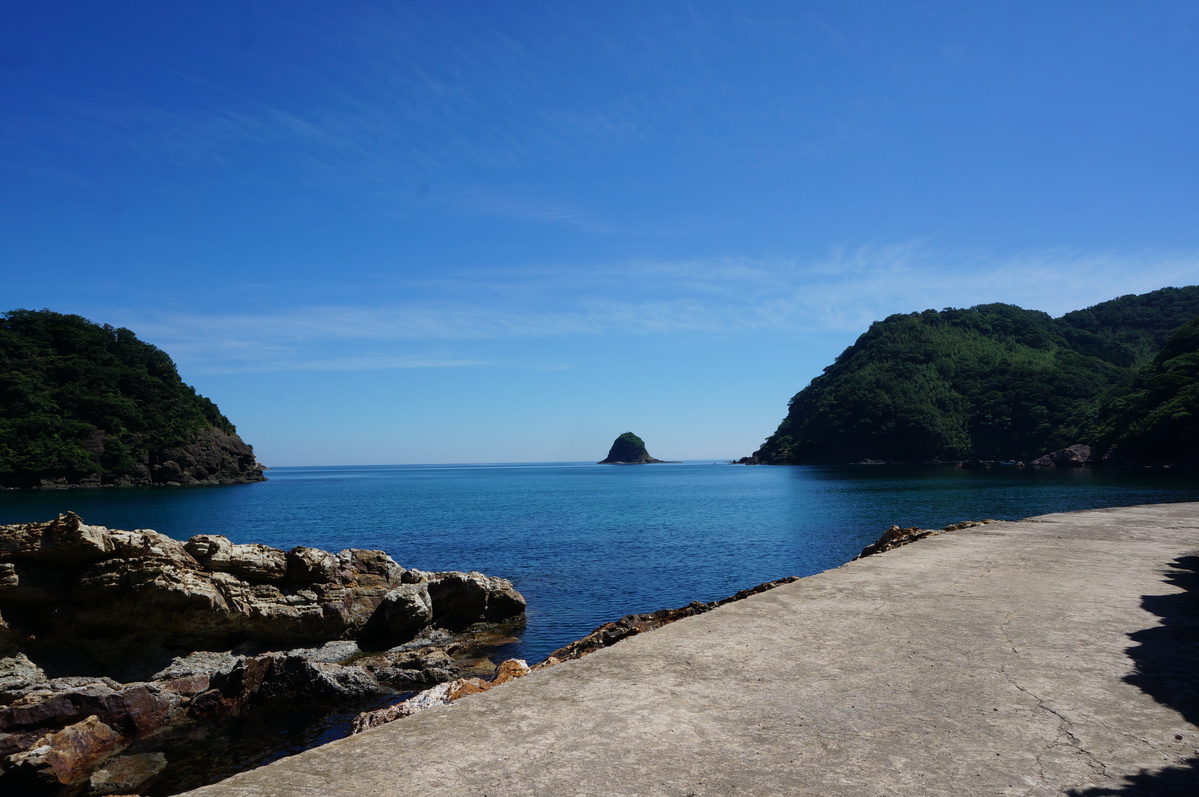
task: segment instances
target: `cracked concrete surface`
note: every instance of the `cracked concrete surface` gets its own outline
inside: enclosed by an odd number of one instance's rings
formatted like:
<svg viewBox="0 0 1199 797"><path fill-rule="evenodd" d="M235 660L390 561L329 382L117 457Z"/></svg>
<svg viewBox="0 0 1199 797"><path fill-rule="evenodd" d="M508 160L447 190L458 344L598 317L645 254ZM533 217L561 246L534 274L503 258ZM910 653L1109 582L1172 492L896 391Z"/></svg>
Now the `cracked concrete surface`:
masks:
<svg viewBox="0 0 1199 797"><path fill-rule="evenodd" d="M1021 522L996 523L940 535L733 603L478 695L281 761L192 793L198 795L657 795L1070 795L1199 794L1199 702L1193 686L1199 622L1190 576L1199 575L1199 504L1174 504L1052 515Z"/></svg>

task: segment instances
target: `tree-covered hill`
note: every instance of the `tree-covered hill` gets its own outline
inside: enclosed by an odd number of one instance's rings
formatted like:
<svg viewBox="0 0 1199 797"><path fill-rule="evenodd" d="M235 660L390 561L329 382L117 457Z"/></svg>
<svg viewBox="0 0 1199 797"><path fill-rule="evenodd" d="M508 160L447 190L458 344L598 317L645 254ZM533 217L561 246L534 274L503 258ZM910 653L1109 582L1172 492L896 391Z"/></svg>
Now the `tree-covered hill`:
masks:
<svg viewBox="0 0 1199 797"><path fill-rule="evenodd" d="M156 347L138 340L130 330L95 324L81 317L47 311L15 310L0 316L0 487L25 487L75 485L142 485L166 483L230 483L262 480L262 467L217 406L182 382L170 357Z"/></svg>
<svg viewBox="0 0 1199 797"><path fill-rule="evenodd" d="M1199 313L1199 286L1180 288L1164 288L1144 295L1127 295L1081 310L1065 314L1060 320L1063 325L1063 335L1074 348L1083 353L1099 357L1117 365L1139 367L1153 358L1172 333Z"/></svg>
<svg viewBox="0 0 1199 797"><path fill-rule="evenodd" d="M1099 409L1097 422L1087 435L1088 442L1124 464L1147 464L1170 463L1199 464L1199 318L1195 318L1176 331L1149 364L1137 372L1129 386L1113 392Z"/></svg>
<svg viewBox="0 0 1199 797"><path fill-rule="evenodd" d="M1101 402L1128 383L1137 366L1153 356L1173 330L1199 314L1199 287L1169 288L1140 296L1127 296L1055 319L1046 314L1003 304L895 315L876 323L791 401L786 418L749 461L777 464L856 462L866 460L901 462L972 459L1025 460L1094 436Z"/></svg>

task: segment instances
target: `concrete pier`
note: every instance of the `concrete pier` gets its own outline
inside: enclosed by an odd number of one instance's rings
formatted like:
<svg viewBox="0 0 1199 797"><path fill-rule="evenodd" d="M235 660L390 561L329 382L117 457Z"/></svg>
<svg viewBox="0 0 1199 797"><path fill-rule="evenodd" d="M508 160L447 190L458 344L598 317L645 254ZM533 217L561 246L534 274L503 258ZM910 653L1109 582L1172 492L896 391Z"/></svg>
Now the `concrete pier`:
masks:
<svg viewBox="0 0 1199 797"><path fill-rule="evenodd" d="M1170 504L1052 515L952 532L837 568L634 638L586 657L192 792L207 797L225 796L572 795L854 795L1196 795L1199 787L1199 504Z"/></svg>

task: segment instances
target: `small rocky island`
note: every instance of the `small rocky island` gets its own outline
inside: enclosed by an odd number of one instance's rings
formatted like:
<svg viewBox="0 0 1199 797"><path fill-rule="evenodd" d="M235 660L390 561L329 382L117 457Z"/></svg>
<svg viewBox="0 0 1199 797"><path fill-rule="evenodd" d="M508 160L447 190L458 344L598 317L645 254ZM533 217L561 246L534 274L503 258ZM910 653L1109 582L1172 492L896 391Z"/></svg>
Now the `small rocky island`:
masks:
<svg viewBox="0 0 1199 797"><path fill-rule="evenodd" d="M650 456L642 439L631 432L625 432L617 437L611 447L607 457L597 464L636 464L659 463L664 462Z"/></svg>
<svg viewBox="0 0 1199 797"><path fill-rule="evenodd" d="M71 512L48 522L0 526L0 793L70 797L139 792L164 777L180 739L203 737L218 723L301 705L353 706L473 676L490 684L498 671L487 655L523 625L526 601L508 580L475 572L424 572L402 567L382 551L349 549L334 553L302 546L286 551L259 544L235 544L221 535L198 535L182 542L151 530L121 531L87 524ZM230 761L204 763L210 778Z"/></svg>

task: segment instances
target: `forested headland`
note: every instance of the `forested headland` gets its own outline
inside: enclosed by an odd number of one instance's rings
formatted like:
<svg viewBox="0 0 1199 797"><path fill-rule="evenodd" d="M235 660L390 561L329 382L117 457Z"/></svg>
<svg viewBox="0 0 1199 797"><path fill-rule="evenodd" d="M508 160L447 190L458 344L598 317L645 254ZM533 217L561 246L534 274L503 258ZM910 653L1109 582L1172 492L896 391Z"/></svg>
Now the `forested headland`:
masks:
<svg viewBox="0 0 1199 797"><path fill-rule="evenodd" d="M744 462L778 464L958 461L1027 461L1077 443L1093 447L1097 462L1122 465L1196 463L1199 453L1199 286L1125 296L1058 317L1001 303L899 314L875 323L790 401L788 413L776 431Z"/></svg>
<svg viewBox="0 0 1199 797"><path fill-rule="evenodd" d="M250 448L215 404L182 381L171 358L157 347L141 341L128 329L96 324L80 316L21 309L0 315L0 487L19 488L66 486L181 484L221 484L262 480L262 469Z"/></svg>

